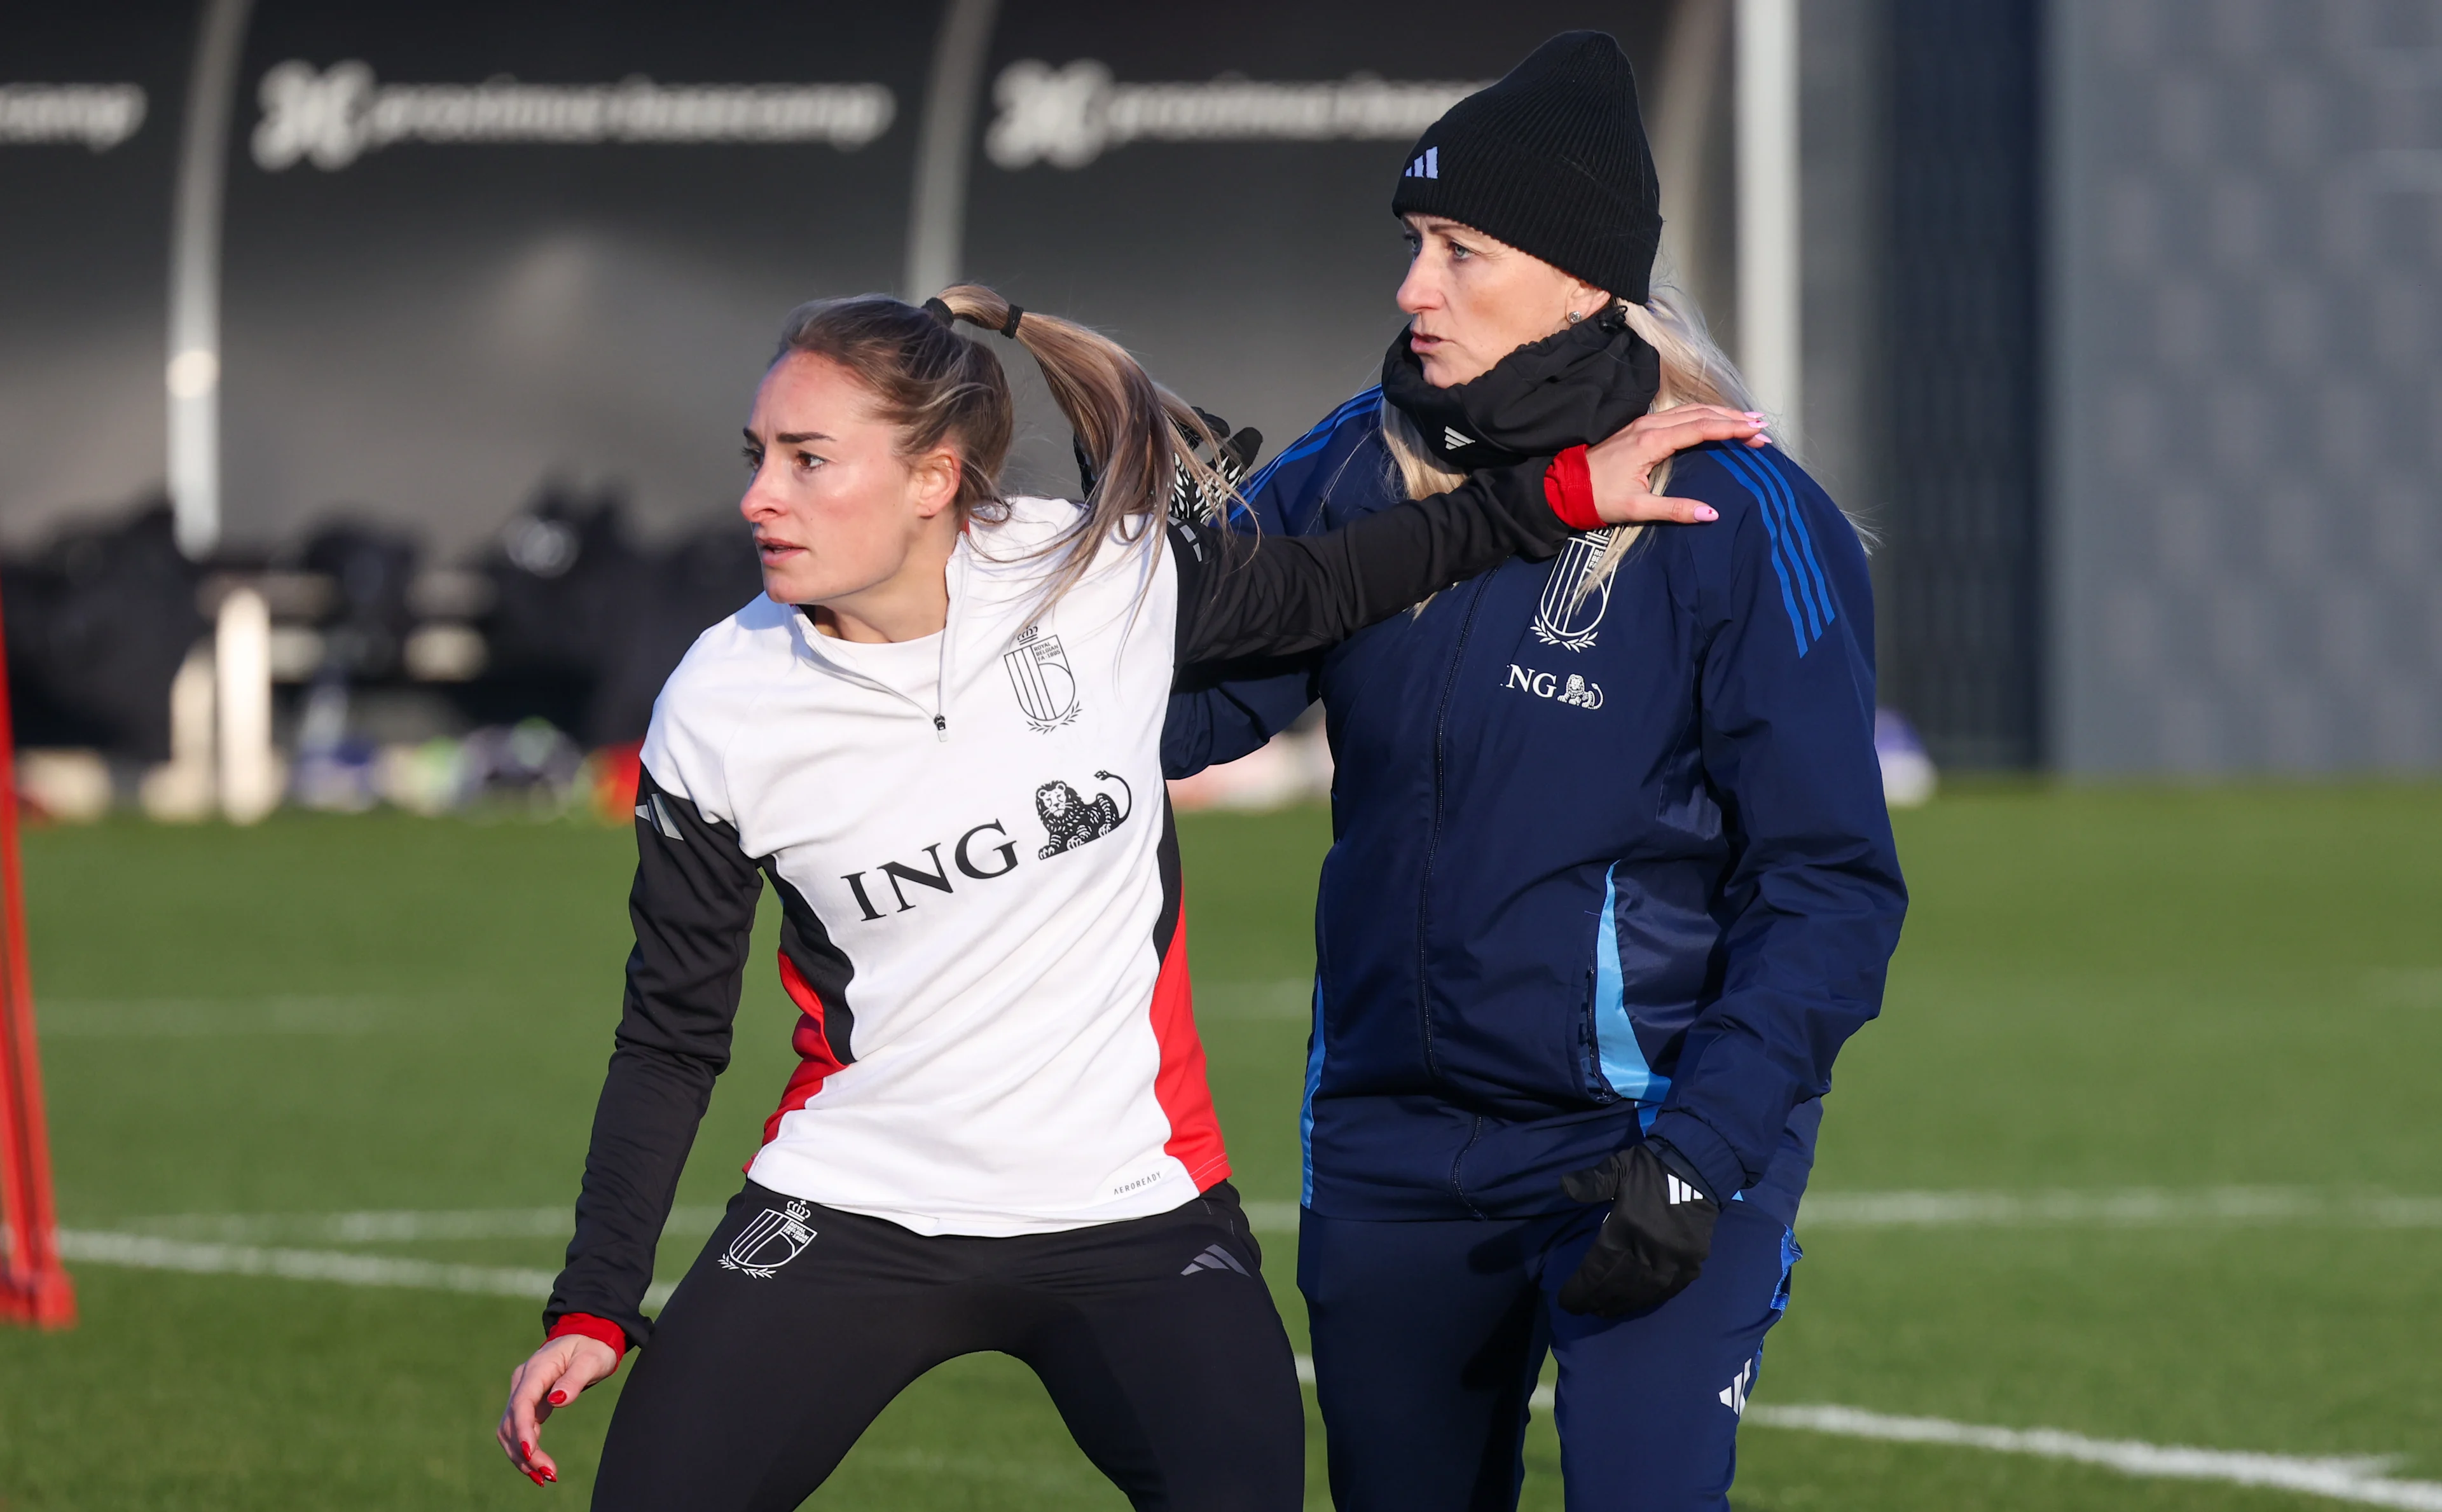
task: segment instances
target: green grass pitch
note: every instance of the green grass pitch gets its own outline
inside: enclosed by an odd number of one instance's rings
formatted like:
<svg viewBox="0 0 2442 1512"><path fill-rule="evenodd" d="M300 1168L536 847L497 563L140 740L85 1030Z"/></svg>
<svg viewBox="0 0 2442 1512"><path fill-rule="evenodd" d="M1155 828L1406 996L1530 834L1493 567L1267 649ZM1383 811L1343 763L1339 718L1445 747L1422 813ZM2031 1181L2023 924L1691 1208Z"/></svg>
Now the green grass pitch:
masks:
<svg viewBox="0 0 2442 1512"><path fill-rule="evenodd" d="M1899 819L1915 903L1884 1015L1844 1055L1814 1187L1827 1200L1754 1398L2291 1455L2399 1456L2393 1476L2442 1480L2442 788L2369 787L2197 792L1970 790ZM571 1199L617 1000L631 841L623 830L379 817L279 819L252 831L113 825L28 834L26 862L64 1226L224 1237L233 1217L302 1214L561 1208ZM80 1265L81 1326L53 1336L0 1330L0 1510L580 1506L610 1405L606 1391L559 1414L548 1431L567 1477L540 1491L508 1470L488 1439L507 1370L537 1339L536 1304L517 1298ZM1214 1084L1245 1193L1274 1205L1294 1199L1312 879L1327 823L1308 812L1185 821L1191 945ZM1118 1508L1021 1367L985 1356L939 1370L892 1407L812 1505L932 1509ZM1750 1423L1736 1499L1748 1512L2333 1506L2289 1493L2155 1479L2023 1456L1837 1438ZM2174 1204L2226 1187L2329 1195L2331 1210L2166 1223L2078 1217L1922 1228L1832 1220L1838 1193L2162 1193ZM788 1022L766 938L756 954L735 1065L699 1142L681 1201L721 1202L786 1073ZM405 1259L553 1269L563 1236L293 1243ZM1538 1414L1524 1504L1558 1508L1556 1444ZM1299 1338L1292 1232L1267 1234L1268 1273ZM682 1273L702 1231L665 1244L663 1275ZM1310 1447L1314 1505L1322 1505L1319 1425Z"/></svg>

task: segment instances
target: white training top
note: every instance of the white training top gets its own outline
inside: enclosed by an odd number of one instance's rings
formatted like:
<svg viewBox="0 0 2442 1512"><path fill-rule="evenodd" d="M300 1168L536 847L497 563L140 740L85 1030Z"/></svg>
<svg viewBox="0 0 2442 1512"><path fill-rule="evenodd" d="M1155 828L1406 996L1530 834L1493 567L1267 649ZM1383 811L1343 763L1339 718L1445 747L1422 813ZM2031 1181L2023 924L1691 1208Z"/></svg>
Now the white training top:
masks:
<svg viewBox="0 0 2442 1512"><path fill-rule="evenodd" d="M715 1079L726 1065L756 907L767 878L782 902L779 975L802 1013L792 1042L799 1059L748 1174L786 1196L887 1219L918 1232L1001 1236L1083 1228L1173 1211L1229 1175L1191 1008L1176 848L1160 768L1160 738L1176 670L1321 649L1515 554L1547 558L1572 537L1543 462L1530 459L1316 536L1254 537L1193 519L1130 521L1053 609L1043 605L1080 508L1064 501L1015 499L1006 521L975 526L948 563L949 614L940 635L887 646L822 637L798 610L760 598L702 635L663 690L643 755L626 995L576 1210L576 1230L545 1317L592 1320L643 1339L655 1248Z"/></svg>
<svg viewBox="0 0 2442 1512"><path fill-rule="evenodd" d="M780 884L796 929L783 952L782 978L804 1012L796 1045L804 1059L747 1174L775 1192L935 1233L1013 1236L1150 1215L1174 1209L1229 1174L1194 1025L1159 746L1176 647L1177 575L1163 565L1162 531L1103 546L1089 573L1043 618L1033 617L1056 555L1043 554L1079 516L1073 502L1019 498L1006 522L962 536L948 565L949 620L941 634L899 644L854 644L819 633L797 610L763 599L702 634L659 696L642 760L652 784L720 826Z"/></svg>

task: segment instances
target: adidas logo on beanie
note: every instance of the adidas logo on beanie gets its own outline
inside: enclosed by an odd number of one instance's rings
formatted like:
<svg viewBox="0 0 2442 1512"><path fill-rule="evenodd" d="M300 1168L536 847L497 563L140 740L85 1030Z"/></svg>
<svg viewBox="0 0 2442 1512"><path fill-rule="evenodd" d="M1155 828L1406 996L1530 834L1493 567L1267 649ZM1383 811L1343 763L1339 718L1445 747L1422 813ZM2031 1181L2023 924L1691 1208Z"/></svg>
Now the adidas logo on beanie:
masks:
<svg viewBox="0 0 2442 1512"><path fill-rule="evenodd" d="M1393 199L1393 213L1446 216L1522 250L1619 298L1645 302L1661 228L1658 181L1641 119L1632 69L1614 39L1599 31L1571 31L1553 37L1497 82L1457 102L1418 139Z"/></svg>

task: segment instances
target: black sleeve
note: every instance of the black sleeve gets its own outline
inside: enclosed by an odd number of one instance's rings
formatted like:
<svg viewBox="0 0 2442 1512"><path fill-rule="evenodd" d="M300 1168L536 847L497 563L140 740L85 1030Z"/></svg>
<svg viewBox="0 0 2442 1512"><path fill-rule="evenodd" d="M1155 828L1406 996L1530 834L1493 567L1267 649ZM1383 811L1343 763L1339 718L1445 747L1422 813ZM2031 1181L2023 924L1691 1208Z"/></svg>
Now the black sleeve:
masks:
<svg viewBox="0 0 2442 1512"><path fill-rule="evenodd" d="M641 1308L653 1273L656 1248L715 1079L726 1066L761 880L756 862L743 854L734 827L705 821L692 803L663 792L647 771L639 776L637 830L639 860L629 905L637 941L628 960L623 1012L592 1127L572 1243L543 1316L546 1330L566 1313L585 1313L619 1323L632 1344L642 1344L652 1330Z"/></svg>
<svg viewBox="0 0 2442 1512"><path fill-rule="evenodd" d="M1397 503L1335 531L1312 536L1246 536L1202 524L1173 524L1170 544L1181 578L1175 659L1179 668L1253 656L1286 656L1328 646L1516 555L1539 560L1556 554L1574 532L1546 502L1543 483L1548 458L1479 471L1450 492Z"/></svg>

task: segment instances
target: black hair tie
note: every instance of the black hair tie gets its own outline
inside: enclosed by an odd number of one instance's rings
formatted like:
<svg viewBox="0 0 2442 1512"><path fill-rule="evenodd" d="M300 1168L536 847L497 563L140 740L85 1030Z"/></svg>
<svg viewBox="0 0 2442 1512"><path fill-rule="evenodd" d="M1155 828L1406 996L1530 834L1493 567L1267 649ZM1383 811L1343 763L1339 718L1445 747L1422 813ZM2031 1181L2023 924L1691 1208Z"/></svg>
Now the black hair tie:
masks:
<svg viewBox="0 0 2442 1512"><path fill-rule="evenodd" d="M1019 324L1025 313L1024 309L1012 303L1009 307L1009 315L1000 329L1000 334L1006 337L1014 338L1017 334Z"/></svg>
<svg viewBox="0 0 2442 1512"><path fill-rule="evenodd" d="M957 317L951 308L937 296L923 301L921 308L944 328L954 328Z"/></svg>

